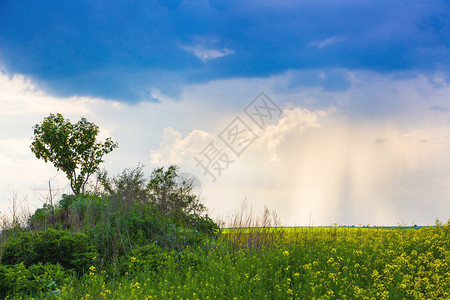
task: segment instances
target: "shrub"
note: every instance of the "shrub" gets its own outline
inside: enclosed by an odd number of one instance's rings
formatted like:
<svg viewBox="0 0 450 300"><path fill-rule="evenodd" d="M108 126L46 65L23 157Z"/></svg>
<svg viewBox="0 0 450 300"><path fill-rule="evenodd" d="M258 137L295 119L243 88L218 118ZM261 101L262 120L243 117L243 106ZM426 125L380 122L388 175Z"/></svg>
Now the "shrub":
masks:
<svg viewBox="0 0 450 300"><path fill-rule="evenodd" d="M37 209L31 217L29 218L28 223L29 227L33 230L42 230L48 227L49 225L54 224L54 220L52 218L51 210L51 206L44 203L43 208L41 208Z"/></svg>
<svg viewBox="0 0 450 300"><path fill-rule="evenodd" d="M100 185L100 189L97 185L96 189L100 191L112 200L112 204L121 208L124 206L128 207L136 203L146 203L148 197L146 187L146 180L143 171L143 165L139 165L134 169L125 169L121 174L109 179L107 172L104 170L98 173L98 182Z"/></svg>
<svg viewBox="0 0 450 300"><path fill-rule="evenodd" d="M63 269L60 265L38 263L27 268L23 263L19 264L11 265L0 265L0 298L16 295L27 295L31 297L35 297L42 293L51 292L57 295L60 286L70 283L70 277L75 275L71 272Z"/></svg>
<svg viewBox="0 0 450 300"><path fill-rule="evenodd" d="M193 215L189 215L185 217L184 223L190 225L188 226L196 230L201 233L206 234L206 235L216 237L219 233L219 226L210 218L206 215L207 216Z"/></svg>
<svg viewBox="0 0 450 300"><path fill-rule="evenodd" d="M22 262L27 266L36 262L45 262L58 263L68 268L76 268L78 272L90 265L83 262L84 257L72 257L76 248L82 254L96 251L102 255L102 263L116 262L122 255L127 254L134 249L153 243L167 250L180 251L189 246L198 246L204 244L204 239L218 236L219 228L207 215L203 215L205 208L200 202L198 196L192 192L192 183L187 182L179 183L175 182L178 168L174 165L165 170L163 168L155 169L148 181L144 176L141 165L132 170L127 169L117 176L110 179L105 171L99 174L99 184L93 194L64 195L57 205L36 210L35 214L30 218L28 224L33 231L40 230L37 234L26 233L8 241L3 260L11 264ZM86 236L68 232L63 230L82 232ZM88 249L89 240L95 248ZM48 226L58 230L45 230ZM47 247L55 250L45 251Z"/></svg>
<svg viewBox="0 0 450 300"><path fill-rule="evenodd" d="M167 255L167 251L154 243L153 243L138 247L134 249L127 255L121 257L120 262L120 273L124 275L127 271L130 274L135 274L141 272L145 272L149 275L155 275L161 272L164 267L166 261Z"/></svg>
<svg viewBox="0 0 450 300"><path fill-rule="evenodd" d="M158 168L153 171L150 179L147 185L147 190L150 197L150 202L156 206L160 212L165 215L177 218L187 215L198 215L205 212L206 208L200 201L197 195L193 193L193 183L188 181L183 181L181 185L176 182L178 167L171 165L165 172L163 168Z"/></svg>
<svg viewBox="0 0 450 300"><path fill-rule="evenodd" d="M3 264L14 265L12 264L24 263L25 266L30 266L39 263L46 263L59 264L64 267L70 269L74 269L78 272L81 272L90 266L92 260L97 254L85 234L71 232L64 230L46 229L48 230L36 232L35 234L28 232L24 232L12 237L6 242L1 261Z"/></svg>

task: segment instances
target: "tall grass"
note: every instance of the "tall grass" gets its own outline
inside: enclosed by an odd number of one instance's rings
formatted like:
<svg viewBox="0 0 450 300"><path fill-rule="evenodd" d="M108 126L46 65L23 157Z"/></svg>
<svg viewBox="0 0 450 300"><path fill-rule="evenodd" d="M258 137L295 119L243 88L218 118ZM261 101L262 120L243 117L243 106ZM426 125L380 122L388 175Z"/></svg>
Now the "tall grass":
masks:
<svg viewBox="0 0 450 300"><path fill-rule="evenodd" d="M232 245L233 249L260 249L263 247L268 246L280 241L283 238L282 231L279 227L280 221L276 213L265 206L262 215L254 215L252 207L249 208L247 203L244 201L241 205L240 209L232 216L228 224L228 229L223 230L223 237Z"/></svg>

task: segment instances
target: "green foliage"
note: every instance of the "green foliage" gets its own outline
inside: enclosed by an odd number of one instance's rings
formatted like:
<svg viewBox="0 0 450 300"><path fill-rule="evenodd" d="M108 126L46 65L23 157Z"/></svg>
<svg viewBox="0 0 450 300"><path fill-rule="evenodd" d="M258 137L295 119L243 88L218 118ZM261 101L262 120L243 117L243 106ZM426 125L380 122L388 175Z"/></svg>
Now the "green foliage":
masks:
<svg viewBox="0 0 450 300"><path fill-rule="evenodd" d="M134 249L127 255L121 257L119 263L120 267L119 271L121 275L127 274L134 275L138 274L142 272L146 272L150 276L154 277L163 272L165 268L165 264L167 260L168 254L167 250L158 246L155 242L138 247Z"/></svg>
<svg viewBox="0 0 450 300"><path fill-rule="evenodd" d="M99 132L99 127L83 118L73 125L69 120L63 118L62 114L50 114L41 124L37 124L33 127L34 131L34 135L31 146L31 149L38 159L51 162L58 170L62 170L70 181L72 190L76 194L84 193L85 185L89 177L97 171L99 164L103 162L103 156L117 147L117 143L113 142L110 137L103 143L98 142L96 139Z"/></svg>
<svg viewBox="0 0 450 300"><path fill-rule="evenodd" d="M28 224L32 230L43 230L49 227L60 229L73 229L80 232L85 226L94 226L101 218L100 214L103 213L108 204L109 200L103 197L89 194L71 195L66 195L64 194L58 205L53 208L53 214L50 206L44 204L43 208L37 209L33 215L28 219Z"/></svg>
<svg viewBox="0 0 450 300"><path fill-rule="evenodd" d="M32 297L37 297L44 292L52 295L56 295L60 294L60 287L71 283L70 277L74 274L71 272L63 269L60 265L46 264L41 263L27 267L22 263L10 266L6 265L0 265L0 297L26 295Z"/></svg>
<svg viewBox="0 0 450 300"><path fill-rule="evenodd" d="M134 169L127 169L117 176L110 178L105 171L100 173L97 186L93 192L65 196L55 205L45 205L39 209L28 219L27 228L16 228L2 232L0 280L0 296L12 297L63 298L85 298L88 290L103 290L93 298L106 297L105 281L110 282L131 276L140 276L145 272L149 278L158 278L163 274L175 268L184 272L190 267L197 268L203 263L196 253L207 253L218 236L218 227L205 213L205 208L192 191L192 186L189 182L175 183L178 167L172 166L166 170L162 168L156 169L148 179L143 174L141 165ZM66 271L74 286L60 282ZM77 284L82 285L81 289L74 288Z"/></svg>
<svg viewBox="0 0 450 300"><path fill-rule="evenodd" d="M0 298L3 298L7 296L22 296L24 295L37 298L43 293L47 293L47 295L57 295L62 292L58 289L62 286L71 284L71 279L73 273L64 269L61 265L45 264L40 263L27 267L22 263L18 264L12 265L0 265Z"/></svg>
<svg viewBox="0 0 450 300"><path fill-rule="evenodd" d="M126 169L119 175L109 179L107 172L103 171L98 174L98 179L102 187L102 192L116 202L116 205L129 206L137 204L144 205L152 205L161 213L167 216L177 218L183 218L184 216L201 215L206 209L198 197L193 191L193 183L186 180L180 183L176 181L179 168L176 166L170 166L166 171L162 167L154 170L148 180L145 178L142 170L143 166L139 165L136 169Z"/></svg>
<svg viewBox="0 0 450 300"><path fill-rule="evenodd" d="M51 208L48 204L44 204L42 208L38 208L30 218L29 217L28 223L31 229L34 230L42 230L46 228L50 225L51 220L50 219L52 218L51 213Z"/></svg>
<svg viewBox="0 0 450 300"><path fill-rule="evenodd" d="M102 216L102 221L97 222L95 226L91 227L85 231L97 247L98 251L106 261L114 261L119 257L132 251L137 248L153 243L164 249L178 251L192 245L200 245L207 236L206 234L201 234L196 230L185 226L177 225L173 221L154 209L149 208L145 209L140 206L135 206L125 211L119 212L114 212L106 211Z"/></svg>
<svg viewBox="0 0 450 300"><path fill-rule="evenodd" d="M283 238L265 247L235 250L228 244L220 241L208 250L200 247L187 248L181 251L160 253L161 249L154 245L136 249L132 254L122 257L122 276L112 278L98 272L85 276L75 285L72 292L67 286L61 294L61 298L154 299L266 299L449 299L450 249L448 237L448 225L416 229L338 228L283 228ZM227 234L239 229L228 230Z"/></svg>
<svg viewBox="0 0 450 300"><path fill-rule="evenodd" d="M196 231L213 237L218 236L220 228L219 227L208 215L203 216L201 215L185 215L184 218L181 223L184 224L188 224L190 228L192 228L196 230Z"/></svg>
<svg viewBox="0 0 450 300"><path fill-rule="evenodd" d="M26 266L30 266L39 263L46 263L59 264L63 267L81 272L90 266L93 257L97 256L94 246L90 242L85 234L72 232L65 230L57 230L49 228L47 230L34 233L28 232L23 232L13 237L9 238L5 245L4 251L1 260L2 264L12 265L22 263Z"/></svg>
<svg viewBox="0 0 450 300"><path fill-rule="evenodd" d="M102 189L103 194L110 198L116 206L130 206L136 203L144 204L148 204L148 196L146 188L146 180L144 176L142 165L138 165L135 169L126 169L120 174L112 178L109 178L107 172L104 170L98 173L98 180L103 190Z"/></svg>
<svg viewBox="0 0 450 300"><path fill-rule="evenodd" d="M172 166L165 170L161 168L154 170L148 181L144 176L141 165L134 169L126 169L118 176L110 178L104 170L99 175L100 187L96 187L101 199L109 199L108 203L98 215L100 216L86 233L90 236L97 246L98 251L103 255L106 260L111 261L135 248L154 242L159 246L168 249L178 251L188 246L200 244L207 237L216 237L218 233L218 226L206 215L201 214L206 210L192 190L192 183L188 182L176 184L177 166Z"/></svg>
<svg viewBox="0 0 450 300"><path fill-rule="evenodd" d="M193 192L193 187L192 182L184 181L181 185L177 185L175 180L177 176L178 168L177 166L170 166L165 172L163 168L158 168L153 171L150 179L147 185L147 189L150 196L150 201L157 206L159 211L166 215L174 217L179 217L185 215L197 215L203 213L206 209Z"/></svg>
<svg viewBox="0 0 450 300"><path fill-rule="evenodd" d="M218 226L206 215L201 214L204 209L188 183L175 185L177 167L173 166L166 171L161 168L155 170L148 181L144 176L141 165L134 169L126 169L118 176L110 178L105 171L99 174L99 185L94 194L64 195L52 212L48 206L37 210L29 220L30 227L36 230L40 230L50 227L61 229L68 229L85 233L101 255L103 263L113 262L134 249L153 243L165 249L179 251L189 246L200 245L207 239L218 237ZM168 205L162 205L162 201L167 201ZM47 222L53 216L53 222ZM158 193L165 195L159 198Z"/></svg>

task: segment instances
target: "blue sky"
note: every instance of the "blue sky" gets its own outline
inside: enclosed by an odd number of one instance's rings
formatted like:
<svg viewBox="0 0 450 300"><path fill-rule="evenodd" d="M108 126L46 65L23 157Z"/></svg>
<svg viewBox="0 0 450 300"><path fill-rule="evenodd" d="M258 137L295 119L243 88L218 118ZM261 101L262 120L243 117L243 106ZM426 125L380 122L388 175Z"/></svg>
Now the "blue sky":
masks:
<svg viewBox="0 0 450 300"><path fill-rule="evenodd" d="M292 70L336 69L367 70L385 73L413 70L427 72L440 70L447 75L450 65L450 3L446 1L289 1L92 1L17 1L3 0L0 4L0 58L5 72L10 75L21 74L29 76L46 91L57 96L84 95L135 103L141 100L156 100L149 92L155 88L168 95L178 97L186 85L230 78L266 77ZM291 78L291 86L319 85L332 90L349 88L349 83L330 70L330 79L322 82L308 76Z"/></svg>
<svg viewBox="0 0 450 300"><path fill-rule="evenodd" d="M31 1L0 0L0 127L0 209L0 217L8 213L12 198L25 199L30 211L41 206L45 195L37 196L36 189L46 189L51 178L60 193L69 192L66 178L50 164L36 159L29 149L33 126L51 113L60 113L74 122L82 116L100 126L102 139L111 136L120 147L107 156L104 165L113 175L142 162L148 175L153 168L175 164L200 178L203 195L212 215L227 217L238 209L244 199L258 212L266 205L277 211L284 225L374 224L378 225L417 224L433 224L436 218L447 220L450 215L450 107L450 1L373 1L367 0L315 1ZM212 141L220 142L219 135L238 115L258 137L223 175L214 183L196 166L194 158ZM284 111L280 119L263 130L247 119L243 110L263 90ZM227 152L226 144L219 144Z"/></svg>

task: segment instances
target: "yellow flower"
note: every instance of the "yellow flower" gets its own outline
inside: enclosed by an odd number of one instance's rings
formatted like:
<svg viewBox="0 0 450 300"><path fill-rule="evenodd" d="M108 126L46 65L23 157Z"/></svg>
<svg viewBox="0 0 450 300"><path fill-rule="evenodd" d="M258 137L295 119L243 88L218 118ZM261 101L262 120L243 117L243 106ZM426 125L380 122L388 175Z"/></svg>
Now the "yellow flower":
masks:
<svg viewBox="0 0 450 300"><path fill-rule="evenodd" d="M285 256L289 256L289 250L288 252L287 250L283 252L284 257Z"/></svg>
<svg viewBox="0 0 450 300"><path fill-rule="evenodd" d="M292 289L288 289L287 292L287 294L292 295L293 295L293 290Z"/></svg>
<svg viewBox="0 0 450 300"><path fill-rule="evenodd" d="M95 272L96 270L94 266L91 266L89 269L89 275L91 276L95 275Z"/></svg>
<svg viewBox="0 0 450 300"><path fill-rule="evenodd" d="M299 277L301 275L298 273L294 273L294 277Z"/></svg>
<svg viewBox="0 0 450 300"><path fill-rule="evenodd" d="M135 262L137 260L136 257L132 256L134 257L131 257L131 262Z"/></svg>

